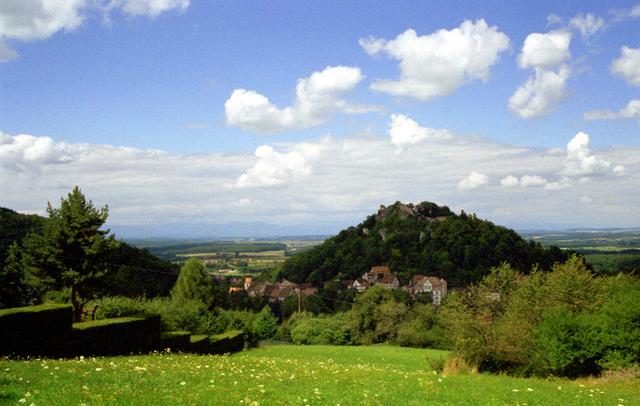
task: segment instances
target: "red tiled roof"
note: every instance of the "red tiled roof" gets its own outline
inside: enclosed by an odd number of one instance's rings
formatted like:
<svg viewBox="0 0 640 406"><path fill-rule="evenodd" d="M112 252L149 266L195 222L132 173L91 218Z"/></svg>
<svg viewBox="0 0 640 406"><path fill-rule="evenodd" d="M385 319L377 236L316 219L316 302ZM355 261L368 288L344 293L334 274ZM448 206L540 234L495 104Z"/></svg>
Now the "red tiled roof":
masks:
<svg viewBox="0 0 640 406"><path fill-rule="evenodd" d="M432 276L427 276L426 279L429 280L434 288L438 287L442 287L444 286L443 279Z"/></svg>
<svg viewBox="0 0 640 406"><path fill-rule="evenodd" d="M376 275L381 273L386 274L390 274L391 272L389 267L387 266L373 266L369 272L371 274L376 274Z"/></svg>
<svg viewBox="0 0 640 406"><path fill-rule="evenodd" d="M397 281L397 278L393 275L386 275L378 281L378 283L387 284L392 284Z"/></svg>

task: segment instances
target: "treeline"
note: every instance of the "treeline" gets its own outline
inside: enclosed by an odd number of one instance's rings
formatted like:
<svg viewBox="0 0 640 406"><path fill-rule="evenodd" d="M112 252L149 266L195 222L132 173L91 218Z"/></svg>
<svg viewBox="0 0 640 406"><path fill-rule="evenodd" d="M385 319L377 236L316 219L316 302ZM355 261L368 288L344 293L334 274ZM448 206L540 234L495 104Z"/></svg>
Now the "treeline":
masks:
<svg viewBox="0 0 640 406"><path fill-rule="evenodd" d="M322 244L288 259L284 264L281 277L296 282L309 282L318 287L331 280L346 280L358 278L373 266L384 264L389 266L404 285L415 274L426 274L444 278L450 286L464 286L478 281L489 272L490 268L505 261L520 269L529 269L536 264L542 269L549 270L555 262L564 262L570 254L555 247L544 248L538 243L526 241L514 231L464 213L456 215L447 208L424 202L414 206L397 202L391 206L380 210L377 215L372 215L359 225L341 231L338 235L328 239Z"/></svg>

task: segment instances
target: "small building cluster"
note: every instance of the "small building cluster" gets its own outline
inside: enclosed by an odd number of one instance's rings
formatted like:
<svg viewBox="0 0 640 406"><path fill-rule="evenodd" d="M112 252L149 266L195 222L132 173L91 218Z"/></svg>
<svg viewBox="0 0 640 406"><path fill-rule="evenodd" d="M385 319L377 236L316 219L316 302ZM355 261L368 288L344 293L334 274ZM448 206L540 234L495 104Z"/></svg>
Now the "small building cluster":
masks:
<svg viewBox="0 0 640 406"><path fill-rule="evenodd" d="M402 286L402 289L414 298L421 294L431 293L434 304L440 305L447 292L447 283L444 279L433 276L415 275L411 280L408 285ZM358 292L362 292L371 286L375 285L379 285L389 289L397 289L401 287L398 279L391 271L388 266L373 266L370 271L364 273L361 278L351 281L347 281L347 287L354 289Z"/></svg>
<svg viewBox="0 0 640 406"><path fill-rule="evenodd" d="M248 276L244 278L244 282L242 287L230 287L229 292L245 291L249 297L255 297L268 298L269 302L283 301L290 296L301 294L299 295L309 296L317 294L317 289L308 283L298 284L285 280L276 283L262 282L254 282L252 277Z"/></svg>

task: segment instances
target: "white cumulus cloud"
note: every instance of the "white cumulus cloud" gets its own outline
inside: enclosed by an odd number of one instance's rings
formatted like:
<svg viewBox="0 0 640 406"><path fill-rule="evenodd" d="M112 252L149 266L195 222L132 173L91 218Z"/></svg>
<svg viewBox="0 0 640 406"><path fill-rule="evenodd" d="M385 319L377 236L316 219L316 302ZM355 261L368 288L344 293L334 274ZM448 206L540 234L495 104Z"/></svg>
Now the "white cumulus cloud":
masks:
<svg viewBox="0 0 640 406"><path fill-rule="evenodd" d="M379 206L399 200L416 202L428 200L477 214L501 224L512 220L494 210L504 207L520 225L571 224L582 226L630 226L629 221L640 208L637 193L640 149L635 147L612 147L587 153L617 165L599 176L581 175L567 179L558 174L565 162L566 153L552 153L546 150L506 144L475 136L454 135L452 139L436 144L427 141L415 144L399 155L384 129L384 133L367 135L355 134L333 138L327 137L299 142L280 143L254 151L228 154L206 151L196 154L180 154L107 145L67 143L36 136L23 137L1 134L0 205L24 212L43 212L47 201L55 201L77 184L97 205L110 204L110 225L155 224L206 224L240 221L262 221L274 224L336 224L334 231L359 222ZM524 167L527 174L550 180L543 188L554 193L553 199L539 187L517 188L517 193L505 188L484 187L463 191L457 185L473 171L500 175L499 179ZM597 189L600 204L577 212L573 204L581 195L591 195ZM481 173L462 183L462 188L484 183Z"/></svg>
<svg viewBox="0 0 640 406"><path fill-rule="evenodd" d="M521 52L518 57L519 67L524 68L553 69L558 67L571 57L569 48L572 36L570 32L561 30L544 33L532 33L527 36L524 42Z"/></svg>
<svg viewBox="0 0 640 406"><path fill-rule="evenodd" d="M521 85L510 98L508 102L508 106L510 110L522 118L528 118L539 117L548 114L553 111L558 102L562 100L566 94L566 83L570 75L570 70L567 66L563 66L557 71L540 69L536 69L535 75L531 77L522 85Z"/></svg>
<svg viewBox="0 0 640 406"><path fill-rule="evenodd" d="M267 97L252 90L236 89L225 103L225 111L227 124L236 127L261 133L271 133L306 128L324 123L335 113L359 113L370 111L372 107L353 105L343 99L344 95L353 90L358 83L363 80L364 76L359 68L355 67L335 66L329 66L322 71L315 72L308 78L299 79L296 88L296 97L293 105L285 108L279 108L271 103Z"/></svg>
<svg viewBox="0 0 640 406"><path fill-rule="evenodd" d="M40 137L24 134L13 136L8 135L0 132L0 167L15 171L22 171L28 166L46 164L67 162L73 159L67 150L66 143L55 143L50 137Z"/></svg>
<svg viewBox="0 0 640 406"><path fill-rule="evenodd" d="M553 111L555 107L566 95L566 83L571 73L570 69L565 63L571 56L569 48L571 41L571 33L563 30L558 30L547 33L533 33L528 35L525 40L521 51L518 57L519 66L524 69L532 67L536 73L517 89L508 101L508 107L512 112L525 119L543 116Z"/></svg>
<svg viewBox="0 0 640 406"><path fill-rule="evenodd" d="M622 109L620 111L600 110L592 110L584 113L585 119L590 120L608 120L628 118L633 119L640 121L640 100L636 99L633 99Z"/></svg>
<svg viewBox="0 0 640 406"><path fill-rule="evenodd" d="M611 71L615 74L624 77L629 84L633 86L640 86L640 48L630 48L624 45L621 49L621 56L613 61L611 65Z"/></svg>
<svg viewBox="0 0 640 406"><path fill-rule="evenodd" d="M447 140L453 138L452 134L449 130L443 129L436 129L419 126L417 122L406 116L401 114L392 114L389 129L389 134L391 142L401 151L404 147L417 144L429 140Z"/></svg>
<svg viewBox="0 0 640 406"><path fill-rule="evenodd" d="M601 174L609 170L611 166L611 163L592 154L590 147L590 136L583 132L579 132L571 139L567 145L567 155L564 164L563 174L567 176L589 176Z"/></svg>
<svg viewBox="0 0 640 406"><path fill-rule="evenodd" d="M461 180L458 184L458 188L463 190L476 189L489 183L489 179L487 175L474 171L472 171L467 177Z"/></svg>
<svg viewBox="0 0 640 406"><path fill-rule="evenodd" d="M538 175L523 175L520 179L520 183L521 187L525 187L545 186L548 182L546 179Z"/></svg>
<svg viewBox="0 0 640 406"><path fill-rule="evenodd" d="M8 39L14 39L26 41L44 39L61 30L71 31L78 27L83 21L82 10L87 4L87 0L3 0L0 4L0 37Z"/></svg>
<svg viewBox="0 0 640 406"><path fill-rule="evenodd" d="M580 32L583 38L587 38L594 35L605 27L605 22L603 18L594 16L591 12L586 14L580 13L572 18L569 23L569 24Z"/></svg>
<svg viewBox="0 0 640 406"><path fill-rule="evenodd" d="M515 187L519 186L520 182L518 178L512 175L508 175L501 179L500 184L505 187Z"/></svg>
<svg viewBox="0 0 640 406"><path fill-rule="evenodd" d="M138 16L142 15L155 17L162 13L173 9L184 10L189 6L189 0L1 0L0 5L0 62L5 62L17 58L17 53L6 43L13 40L24 41L44 40L61 31L73 31L82 25L90 11L101 11L107 16L113 10L118 9L129 16Z"/></svg>
<svg viewBox="0 0 640 406"><path fill-rule="evenodd" d="M266 145L261 146L256 149L255 155L258 159L254 166L241 175L237 180L235 186L240 188L251 187L266 187L281 186L289 182L301 179L308 176L313 172L312 163L317 160L332 142L331 138L327 137L320 143L300 143L288 152L278 152L273 147Z"/></svg>
<svg viewBox="0 0 640 406"><path fill-rule="evenodd" d="M482 18L474 22L466 20L458 27L451 30L442 29L431 34L419 36L414 29L409 29L392 40L372 38L360 39L360 44L369 55L385 54L399 61L400 76L399 80L379 79L370 86L372 90L399 96L413 97L422 100L429 100L437 97L449 95L463 85L476 80L488 81L491 67L498 62L500 53L509 48L509 39L507 35L499 31L496 26L489 26Z"/></svg>

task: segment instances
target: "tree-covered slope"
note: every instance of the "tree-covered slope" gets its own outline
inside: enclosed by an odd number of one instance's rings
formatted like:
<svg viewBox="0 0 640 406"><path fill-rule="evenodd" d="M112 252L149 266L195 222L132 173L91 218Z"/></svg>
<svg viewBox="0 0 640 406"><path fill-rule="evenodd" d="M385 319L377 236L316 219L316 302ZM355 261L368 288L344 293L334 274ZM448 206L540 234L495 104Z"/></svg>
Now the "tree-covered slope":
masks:
<svg viewBox="0 0 640 406"><path fill-rule="evenodd" d="M389 207L382 206L377 214L371 215L359 225L347 228L317 247L288 259L283 266L281 277L297 282L310 282L317 286L331 280L342 280L355 279L375 265L388 265L404 285L415 274L439 275L448 281L449 286L463 286L477 281L488 272L491 267L506 261L517 269L528 270L536 263L543 269L549 269L556 262L565 261L569 255L555 247L546 249L536 243L526 241L514 231L464 213L457 215L446 208L427 201L416 205L397 202Z"/></svg>
<svg viewBox="0 0 640 406"><path fill-rule="evenodd" d="M19 243L32 231L41 231L46 219L37 215L29 215L21 214L7 208L0 207L0 270L4 266L9 248L15 241Z"/></svg>

